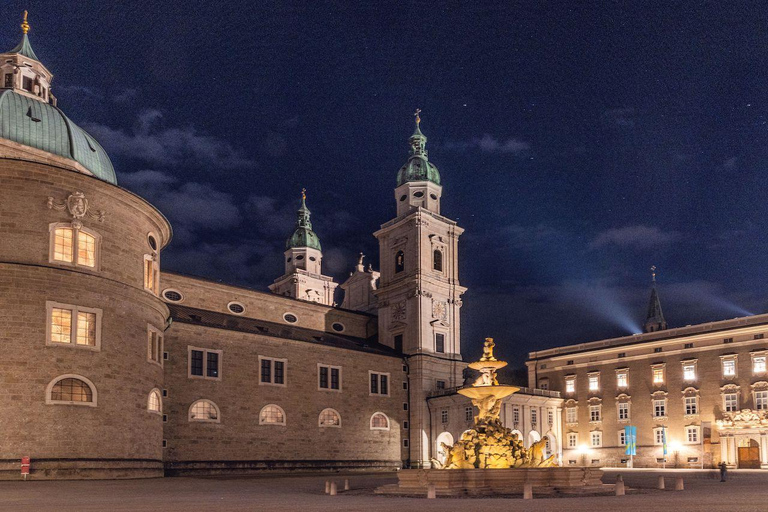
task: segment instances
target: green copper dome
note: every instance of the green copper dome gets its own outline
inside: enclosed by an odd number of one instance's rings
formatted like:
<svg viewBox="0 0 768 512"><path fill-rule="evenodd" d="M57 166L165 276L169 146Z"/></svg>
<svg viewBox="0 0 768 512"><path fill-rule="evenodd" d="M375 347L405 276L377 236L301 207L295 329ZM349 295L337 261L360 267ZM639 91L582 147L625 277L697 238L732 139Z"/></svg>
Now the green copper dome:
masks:
<svg viewBox="0 0 768 512"><path fill-rule="evenodd" d="M420 119L417 115L416 122L416 128L414 134L409 138L409 142L411 154L406 164L401 167L397 175L397 186L405 184L403 183L421 181L430 181L438 185L441 185L440 175L436 166L428 161L428 155L425 148L427 139L420 130Z"/></svg>
<svg viewBox="0 0 768 512"><path fill-rule="evenodd" d="M19 44L7 53L16 53L35 60L39 61L39 60L32 48L26 33L24 33L22 40Z"/></svg>
<svg viewBox="0 0 768 512"><path fill-rule="evenodd" d="M310 218L310 211L305 204L306 196L302 192L302 198L301 205L297 213L297 220L295 230L291 236L286 242L286 249L297 248L313 248L322 251L321 245L318 237L312 229Z"/></svg>

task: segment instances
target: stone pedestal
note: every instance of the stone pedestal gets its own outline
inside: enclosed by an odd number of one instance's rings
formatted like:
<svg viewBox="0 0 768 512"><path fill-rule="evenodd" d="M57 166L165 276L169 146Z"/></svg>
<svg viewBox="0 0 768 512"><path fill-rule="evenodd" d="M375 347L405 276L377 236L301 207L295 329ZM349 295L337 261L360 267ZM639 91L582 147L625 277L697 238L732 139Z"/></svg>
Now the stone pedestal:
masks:
<svg viewBox="0 0 768 512"><path fill-rule="evenodd" d="M536 492L544 490L572 492L582 490L586 492L595 491L603 491L613 487L604 485L601 480L602 470L595 468L548 467L544 468L486 469L456 469L448 470L424 469L402 470L398 472L398 483L377 488L375 492L382 494L415 494L423 495L428 486L434 485L437 495L508 494L521 494L526 483L530 483Z"/></svg>

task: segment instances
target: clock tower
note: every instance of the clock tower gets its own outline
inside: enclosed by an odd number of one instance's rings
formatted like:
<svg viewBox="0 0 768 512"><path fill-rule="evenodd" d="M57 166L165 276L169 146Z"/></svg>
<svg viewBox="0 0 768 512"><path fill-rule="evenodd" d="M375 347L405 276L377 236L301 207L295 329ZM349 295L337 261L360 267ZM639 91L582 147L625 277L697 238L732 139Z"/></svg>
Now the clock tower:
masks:
<svg viewBox="0 0 768 512"><path fill-rule="evenodd" d="M430 434L438 435L440 426L431 426L427 398L432 392L463 385L462 372L466 365L462 361L460 345L460 318L461 296L466 289L458 284L458 238L464 232L456 223L440 214L442 189L440 175L435 165L429 162L426 147L427 139L420 130L420 117L417 109L415 133L409 139L410 157L398 173L395 194L397 217L382 225L374 235L379 240L380 262L380 282L377 292L379 337L381 342L403 352L408 364L410 462L412 467L429 467L431 458L436 452Z"/></svg>

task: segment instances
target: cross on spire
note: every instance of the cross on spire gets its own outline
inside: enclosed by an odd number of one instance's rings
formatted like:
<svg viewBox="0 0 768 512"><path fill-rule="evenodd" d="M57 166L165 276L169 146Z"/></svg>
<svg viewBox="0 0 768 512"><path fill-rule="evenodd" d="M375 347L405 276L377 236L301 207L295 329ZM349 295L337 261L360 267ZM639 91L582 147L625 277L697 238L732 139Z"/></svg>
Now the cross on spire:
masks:
<svg viewBox="0 0 768 512"><path fill-rule="evenodd" d="M417 108L414 113L415 119L416 124L419 125L421 120L420 117L420 115L421 109Z"/></svg>

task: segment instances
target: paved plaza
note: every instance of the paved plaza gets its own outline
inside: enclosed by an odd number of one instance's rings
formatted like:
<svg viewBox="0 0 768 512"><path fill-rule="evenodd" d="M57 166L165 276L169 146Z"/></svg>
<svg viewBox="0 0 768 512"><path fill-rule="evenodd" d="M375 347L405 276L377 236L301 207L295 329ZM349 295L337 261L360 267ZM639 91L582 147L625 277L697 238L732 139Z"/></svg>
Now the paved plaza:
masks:
<svg viewBox="0 0 768 512"><path fill-rule="evenodd" d="M659 471L623 471L626 484L633 489L627 496L541 497L528 502L516 497L467 498L440 498L434 499L382 496L372 494L375 487L396 481L392 475L337 475L332 478L342 486L344 478L349 478L352 489L333 497L324 494L324 482L330 476L271 476L231 478L170 478L149 480L0 482L0 510L27 511L186 511L202 510L243 511L365 511L369 510L402 512L406 510L433 511L453 511L478 510L489 507L496 511L551 511L563 509L572 512L593 512L597 510L620 510L624 512L659 510L679 512L765 512L768 508L768 472L750 471L730 471L728 483L720 483L714 472L666 472L668 489L673 487L675 473L685 475L685 488L683 492L655 490ZM603 481L614 482L617 471L607 471Z"/></svg>

